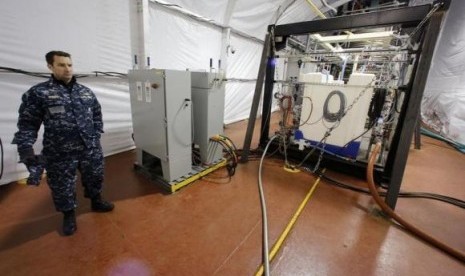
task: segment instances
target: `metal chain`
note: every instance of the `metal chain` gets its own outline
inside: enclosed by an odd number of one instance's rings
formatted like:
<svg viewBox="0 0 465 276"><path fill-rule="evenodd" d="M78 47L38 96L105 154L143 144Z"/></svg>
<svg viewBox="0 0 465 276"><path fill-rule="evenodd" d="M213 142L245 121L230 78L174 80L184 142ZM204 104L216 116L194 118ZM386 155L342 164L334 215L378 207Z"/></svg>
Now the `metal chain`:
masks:
<svg viewBox="0 0 465 276"><path fill-rule="evenodd" d="M324 150L325 152L326 141L325 141L320 150L320 154L318 158L317 163L316 162L315 166L312 171L313 172L315 173L318 169L321 162L323 158Z"/></svg>
<svg viewBox="0 0 465 276"><path fill-rule="evenodd" d="M311 156L316 149L320 149L320 155L316 165L314 166L316 167L312 170L316 171L318 168L320 163L323 157L324 151L326 144L327 139L331 134L332 131L340 125L340 122L342 118L346 115L365 93L371 86L372 88L372 84L375 80L375 78L370 81L370 82L359 94L347 108L344 112L333 125L329 128L328 129L323 137L314 147L304 158L299 164L298 167L301 167L306 160ZM321 148L318 147L322 144Z"/></svg>
<svg viewBox="0 0 465 276"><path fill-rule="evenodd" d="M340 122L345 115L346 115L348 111L350 111L353 107L365 93L371 86L371 85L375 80L375 78L373 78L370 82L358 95L353 101L347 108L344 112L335 122L328 130L325 135L323 139L325 139L330 135L333 130L339 126Z"/></svg>

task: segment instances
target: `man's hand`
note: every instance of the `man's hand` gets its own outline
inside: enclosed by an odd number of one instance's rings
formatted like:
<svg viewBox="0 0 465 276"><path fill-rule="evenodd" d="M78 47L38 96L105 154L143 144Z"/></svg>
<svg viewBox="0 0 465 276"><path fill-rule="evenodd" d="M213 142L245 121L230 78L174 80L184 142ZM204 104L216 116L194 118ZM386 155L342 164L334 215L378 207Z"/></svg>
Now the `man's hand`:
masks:
<svg viewBox="0 0 465 276"><path fill-rule="evenodd" d="M30 174L27 180L27 184L30 185L38 186L40 184L42 173L43 175L44 169L44 161L42 156L40 155L35 155L34 152L33 148L28 148L26 149L18 150L18 151L20 158L20 162L25 164Z"/></svg>
<svg viewBox="0 0 465 276"><path fill-rule="evenodd" d="M28 186L29 185L37 186L40 184L43 172L44 172L44 166L41 164L37 164L39 165L33 165L27 166L27 168L29 172L29 177L28 177L26 182Z"/></svg>
<svg viewBox="0 0 465 276"><path fill-rule="evenodd" d="M31 146L31 148L22 149L18 149L18 151L20 159L19 161L27 166L34 165L36 165L38 161L38 159L35 154L34 151L34 150Z"/></svg>

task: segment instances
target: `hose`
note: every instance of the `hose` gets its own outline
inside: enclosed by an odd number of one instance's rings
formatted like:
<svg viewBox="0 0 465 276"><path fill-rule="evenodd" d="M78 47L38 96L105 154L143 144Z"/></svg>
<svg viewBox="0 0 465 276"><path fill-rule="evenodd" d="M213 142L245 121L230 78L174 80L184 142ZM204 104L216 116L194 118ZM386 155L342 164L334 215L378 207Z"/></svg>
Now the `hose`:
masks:
<svg viewBox="0 0 465 276"><path fill-rule="evenodd" d="M279 136L274 134L270 139L265 148L259 163L258 184L260 199L261 208L262 214L262 261L264 269L264 276L270 276L269 268L270 264L269 257L268 232L267 210L265 198L262 181L262 173L263 161L266 155L266 153L273 140Z"/></svg>
<svg viewBox="0 0 465 276"><path fill-rule="evenodd" d="M320 175L315 181L307 194L304 199L298 207L298 208L287 225L285 229L281 234L269 253L269 257L270 261L272 261L280 249L285 240L288 236L290 232L293 228L297 220L301 214L304 208L312 196L321 179ZM262 264L254 276L259 276L263 275L264 266ZM322 169L322 173L323 175L326 169Z"/></svg>
<svg viewBox="0 0 465 276"><path fill-rule="evenodd" d="M403 219L398 215L383 201L379 195L374 182L373 171L374 173L374 165L381 147L381 143L378 142L370 156L367 168L367 172L366 174L368 187L376 203L381 207L382 211L401 225L408 231L418 237L430 244L462 262L465 262L465 254L453 248L448 246L422 231L418 228Z"/></svg>
<svg viewBox="0 0 465 276"><path fill-rule="evenodd" d="M420 129L421 134L422 134L435 139L446 143L450 145L462 153L465 153L465 145L452 140L442 136L438 134L423 128Z"/></svg>

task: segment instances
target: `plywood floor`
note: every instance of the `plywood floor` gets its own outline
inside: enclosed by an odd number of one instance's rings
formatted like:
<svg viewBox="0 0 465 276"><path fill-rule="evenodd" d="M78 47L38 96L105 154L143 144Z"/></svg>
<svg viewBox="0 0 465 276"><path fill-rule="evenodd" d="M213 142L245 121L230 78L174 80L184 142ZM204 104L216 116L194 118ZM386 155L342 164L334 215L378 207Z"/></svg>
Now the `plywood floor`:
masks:
<svg viewBox="0 0 465 276"><path fill-rule="evenodd" d="M83 189L79 188L78 229L74 236L66 237L60 236L62 215L54 211L46 182L38 187L28 187L14 183L0 187L0 275L254 275L261 262L261 216L257 184L258 160L239 165L234 176L228 180L225 170L220 170L170 195L166 194L155 184L133 170L134 150L106 157L106 177L105 196L116 204L114 212L103 214L91 213L89 202L81 196ZM321 181L271 264L271 275L465 275L465 265L411 235L379 215L375 203L369 196L338 188ZM465 199L465 156L442 143L423 136L421 150L411 149L402 189L408 191L434 192ZM265 160L263 180L268 209L269 239L270 246L274 244L317 178L309 174L284 172L280 159ZM432 200L403 198L398 201L396 211L402 216L457 249L465 252L465 210L448 204ZM246 121L227 126L226 132L241 148L246 126ZM331 171L327 173L339 180L363 186L363 181Z"/></svg>

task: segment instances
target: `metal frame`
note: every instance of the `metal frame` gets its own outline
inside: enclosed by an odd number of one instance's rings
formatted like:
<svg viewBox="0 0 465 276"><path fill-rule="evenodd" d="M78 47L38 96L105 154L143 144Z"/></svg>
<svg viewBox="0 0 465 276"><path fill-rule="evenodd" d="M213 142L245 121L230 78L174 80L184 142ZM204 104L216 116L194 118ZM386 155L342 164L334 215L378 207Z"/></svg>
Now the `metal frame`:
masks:
<svg viewBox="0 0 465 276"><path fill-rule="evenodd" d="M270 41L285 41L291 35L314 33L335 30L343 30L355 28L400 25L404 27L417 27L431 10L432 5L422 5L368 13L283 25L270 25L263 50L255 93L244 143L244 147L241 158L241 162L247 162L250 151L250 144L263 85L263 79L265 75L265 82L260 139L259 145L263 148L269 140L269 119L271 114L272 96L274 81L274 65L275 49ZM420 47L417 53L416 63L409 83L407 88L405 100L400 114L398 123L384 169L377 172L383 182L388 183L386 202L391 208L395 208L406 164L409 149L420 110L420 105L435 45L437 40L444 11L448 8L451 0L441 1L442 7L435 12L424 27L420 41ZM362 169L366 170L366 166L356 165L357 169Z"/></svg>

